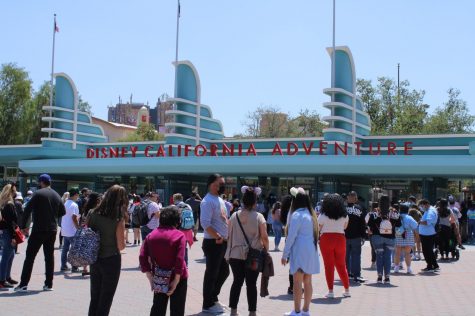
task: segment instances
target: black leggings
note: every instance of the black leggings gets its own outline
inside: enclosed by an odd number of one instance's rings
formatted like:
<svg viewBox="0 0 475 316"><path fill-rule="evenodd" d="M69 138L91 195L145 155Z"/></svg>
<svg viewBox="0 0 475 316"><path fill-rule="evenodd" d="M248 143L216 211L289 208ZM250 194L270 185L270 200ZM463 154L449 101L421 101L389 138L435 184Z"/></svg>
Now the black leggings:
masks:
<svg viewBox="0 0 475 316"><path fill-rule="evenodd" d="M166 315L169 298L170 298L170 316L185 316L185 310L187 290L187 279L181 279L172 295L170 297L163 293L158 293L154 294L153 305L151 309L150 316L164 316Z"/></svg>
<svg viewBox="0 0 475 316"><path fill-rule="evenodd" d="M440 225L441 229L438 236L438 243L439 249L441 256L445 256L444 255L448 257L450 249L449 244L450 246L450 240L452 232L451 227L444 225Z"/></svg>
<svg viewBox="0 0 475 316"><path fill-rule="evenodd" d="M257 305L257 280L260 272L250 270L245 268L245 260L233 259L232 257L229 261L233 275L234 279L232 286L231 287L229 308L236 309L238 304L242 287L245 280L246 284L248 305L248 310L255 313Z"/></svg>
<svg viewBox="0 0 475 316"><path fill-rule="evenodd" d="M89 316L105 316L109 315L110 310L119 280L121 269L121 254L116 255L105 258L100 258L91 266L90 271L91 274L90 279L90 285L91 299L89 307Z"/></svg>

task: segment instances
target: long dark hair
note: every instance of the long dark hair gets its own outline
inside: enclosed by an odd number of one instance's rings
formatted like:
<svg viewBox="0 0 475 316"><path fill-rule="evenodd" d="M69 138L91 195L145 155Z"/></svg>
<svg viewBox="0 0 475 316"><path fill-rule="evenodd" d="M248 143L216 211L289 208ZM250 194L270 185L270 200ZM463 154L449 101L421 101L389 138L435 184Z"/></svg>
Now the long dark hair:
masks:
<svg viewBox="0 0 475 316"><path fill-rule="evenodd" d="M282 198L281 213L281 222L285 225L287 222L287 220L290 209L292 202L292 197L289 195L287 195Z"/></svg>
<svg viewBox="0 0 475 316"><path fill-rule="evenodd" d="M254 205L256 205L258 197L254 189L255 188L248 187L248 188L243 195L242 199L242 203L245 209L249 211L253 211L254 209Z"/></svg>
<svg viewBox="0 0 475 316"><path fill-rule="evenodd" d="M326 195L323 199L321 211L325 215L329 218L334 220L338 220L340 218L345 217L347 216L347 212L344 199L339 195L337 194L328 194L330 195Z"/></svg>
<svg viewBox="0 0 475 316"><path fill-rule="evenodd" d="M438 214L441 218L445 218L449 216L450 215L450 211L448 208L448 201L445 199L441 199L439 202L438 210Z"/></svg>
<svg viewBox="0 0 475 316"><path fill-rule="evenodd" d="M83 214L87 215L89 212L91 210L97 207L101 197L102 197L102 195L96 192L92 192L88 195L87 200L87 202L86 203L82 209Z"/></svg>
<svg viewBox="0 0 475 316"><path fill-rule="evenodd" d="M390 207L390 200L388 195L383 194L383 195L380 196L379 201L380 216L384 219L389 219Z"/></svg>
<svg viewBox="0 0 475 316"><path fill-rule="evenodd" d="M111 219L115 219L120 220L124 218L126 213L126 209L128 205L128 197L125 188L119 185L114 185L106 191L101 202L98 207L94 209L94 212Z"/></svg>

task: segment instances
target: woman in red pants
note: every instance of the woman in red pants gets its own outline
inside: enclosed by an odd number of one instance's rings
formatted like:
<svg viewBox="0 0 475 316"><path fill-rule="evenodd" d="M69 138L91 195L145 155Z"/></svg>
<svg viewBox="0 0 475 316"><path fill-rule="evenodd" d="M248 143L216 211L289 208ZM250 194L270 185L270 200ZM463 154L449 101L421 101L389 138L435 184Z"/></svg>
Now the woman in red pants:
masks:
<svg viewBox="0 0 475 316"><path fill-rule="evenodd" d="M350 297L349 286L349 279L346 267L345 257L346 255L346 247L345 230L348 224L349 219L345 207L343 198L337 194L331 194L324 197L322 205L321 215L319 215L318 220L321 235L320 240L320 248L324 262L326 279L329 291L326 298L334 298L333 285L334 287L334 270L336 269L345 289L342 297Z"/></svg>

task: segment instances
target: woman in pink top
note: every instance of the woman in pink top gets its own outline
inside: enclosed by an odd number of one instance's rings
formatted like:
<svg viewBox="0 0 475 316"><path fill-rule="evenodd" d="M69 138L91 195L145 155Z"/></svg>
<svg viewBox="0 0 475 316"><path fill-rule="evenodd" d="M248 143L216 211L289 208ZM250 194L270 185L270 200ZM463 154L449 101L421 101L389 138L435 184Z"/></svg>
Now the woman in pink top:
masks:
<svg viewBox="0 0 475 316"><path fill-rule="evenodd" d="M337 194L331 194L326 196L323 200L321 213L318 218L321 237L320 238L320 248L324 262L326 279L329 291L326 298L334 298L333 288L334 282L334 270L336 269L345 288L344 297L350 297L349 286L349 280L345 262L346 250L346 240L344 231L348 224L349 219L345 207L343 198Z"/></svg>
<svg viewBox="0 0 475 316"><path fill-rule="evenodd" d="M139 258L140 262L141 271L145 273L155 294L154 295L153 304L150 315L165 316L169 299L170 297L170 316L184 316L187 290L187 284L188 272L185 260L186 239L184 234L178 228L180 224L179 208L173 205L161 209L160 220L160 226L149 234L143 242ZM171 271L170 281L166 293L156 290L156 286L154 282L156 267L163 271Z"/></svg>

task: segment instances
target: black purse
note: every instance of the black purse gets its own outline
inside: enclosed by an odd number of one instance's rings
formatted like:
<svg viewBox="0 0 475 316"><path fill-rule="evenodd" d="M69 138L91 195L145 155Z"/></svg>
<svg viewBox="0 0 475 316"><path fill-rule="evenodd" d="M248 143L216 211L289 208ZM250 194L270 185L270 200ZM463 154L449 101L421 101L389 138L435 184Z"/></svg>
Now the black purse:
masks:
<svg viewBox="0 0 475 316"><path fill-rule="evenodd" d="M237 213L236 216L237 220L245 239L249 249L248 250L247 256L245 262L245 267L250 270L253 271L262 272L264 264L265 252L264 250L259 250L251 247L251 245L245 233L241 222Z"/></svg>

